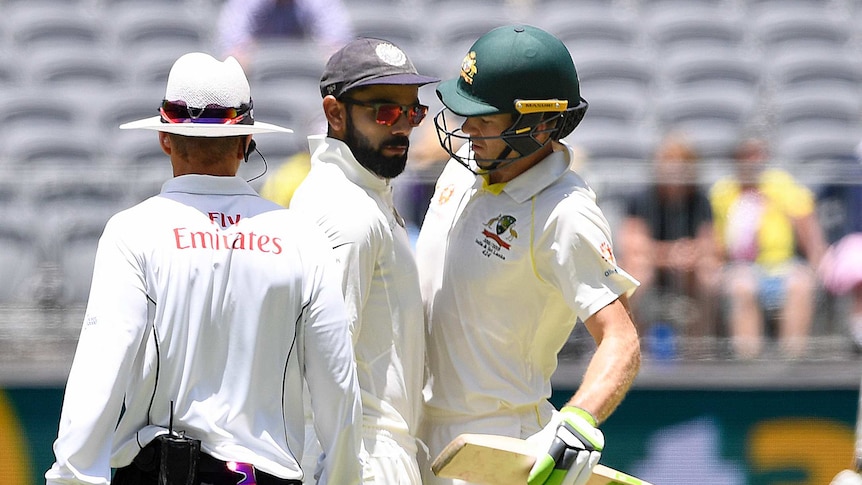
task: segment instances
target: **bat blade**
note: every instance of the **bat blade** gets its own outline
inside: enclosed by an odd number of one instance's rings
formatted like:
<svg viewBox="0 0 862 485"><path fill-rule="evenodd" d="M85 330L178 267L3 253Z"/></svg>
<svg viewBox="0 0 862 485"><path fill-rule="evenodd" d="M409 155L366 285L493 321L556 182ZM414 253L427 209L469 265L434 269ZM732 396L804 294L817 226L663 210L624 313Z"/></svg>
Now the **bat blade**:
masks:
<svg viewBox="0 0 862 485"><path fill-rule="evenodd" d="M525 440L504 436L485 434L462 434L449 443L432 463L432 470L435 475L445 478L453 478L467 481L479 485L526 485L529 472L541 451L536 449ZM586 485L650 485L649 483L627 474L599 464L594 468L593 473Z"/></svg>

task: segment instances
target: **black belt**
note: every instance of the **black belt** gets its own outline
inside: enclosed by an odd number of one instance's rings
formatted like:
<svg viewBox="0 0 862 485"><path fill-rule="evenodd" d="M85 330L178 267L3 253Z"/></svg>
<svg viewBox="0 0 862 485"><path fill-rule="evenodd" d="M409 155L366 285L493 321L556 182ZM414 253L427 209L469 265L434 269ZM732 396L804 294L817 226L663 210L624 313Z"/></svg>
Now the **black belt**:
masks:
<svg viewBox="0 0 862 485"><path fill-rule="evenodd" d="M198 461L198 485L234 485L254 483L258 485L302 485L302 480L284 479L259 470L248 464L242 464L235 472L228 467L228 463L201 452ZM158 477L161 453L161 441L157 439L152 441L141 450L130 465L116 470L112 481L112 485L159 485ZM255 482L247 481L247 475L250 471L253 475Z"/></svg>

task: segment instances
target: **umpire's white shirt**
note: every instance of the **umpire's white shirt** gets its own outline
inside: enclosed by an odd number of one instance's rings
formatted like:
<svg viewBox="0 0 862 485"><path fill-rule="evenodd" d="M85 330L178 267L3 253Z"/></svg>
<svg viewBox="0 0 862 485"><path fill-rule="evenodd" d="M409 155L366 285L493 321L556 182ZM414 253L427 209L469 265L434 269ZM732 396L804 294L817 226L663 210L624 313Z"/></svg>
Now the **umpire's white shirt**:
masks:
<svg viewBox="0 0 862 485"><path fill-rule="evenodd" d="M332 254L324 236L312 222L259 197L244 180L234 177L187 175L166 181L160 194L110 218L99 243L91 291L78 346L67 386L55 450L56 462L46 475L48 483L108 483L110 468L128 465L141 448L168 428L171 402L174 409L174 428L202 441L203 450L219 459L249 462L272 475L295 479L303 477L298 464L303 447L302 378L305 373L327 462L320 483L359 483L359 400L350 340L337 272L331 265Z"/></svg>
<svg viewBox="0 0 862 485"><path fill-rule="evenodd" d="M425 396L429 412L442 415L485 415L539 404L551 395L550 378L557 366L557 353L566 342L578 318L584 320L637 285L636 281L618 267L613 256L609 225L596 203L596 195L580 176L569 169L570 148L564 147L508 183L490 186L455 161L450 161L439 178L416 244L423 298L430 329L428 352L430 376Z"/></svg>
<svg viewBox="0 0 862 485"><path fill-rule="evenodd" d="M343 141L321 135L308 137L312 155L311 170L292 198L290 207L310 216L318 222L331 241L343 272L343 287L352 329L363 408L363 421L366 426L388 430L404 445L412 448L422 404L422 390L424 371L424 324L417 270L412 248L401 218L395 212L390 181L377 176L360 165Z"/></svg>

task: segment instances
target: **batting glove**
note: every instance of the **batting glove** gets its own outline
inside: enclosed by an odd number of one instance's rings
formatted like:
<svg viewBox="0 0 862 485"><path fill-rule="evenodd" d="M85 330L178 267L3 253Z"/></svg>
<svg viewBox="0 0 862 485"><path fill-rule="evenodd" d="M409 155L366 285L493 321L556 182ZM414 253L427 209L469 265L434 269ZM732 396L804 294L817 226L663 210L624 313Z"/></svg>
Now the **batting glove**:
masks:
<svg viewBox="0 0 862 485"><path fill-rule="evenodd" d="M597 464L604 446L604 436L597 426L597 422L591 414L580 408L566 406L558 414L558 419L554 419L541 431L534 436L544 435L551 437L547 452L539 457L530 472L527 485L584 485L591 476L593 467ZM546 437L543 441L548 442Z"/></svg>

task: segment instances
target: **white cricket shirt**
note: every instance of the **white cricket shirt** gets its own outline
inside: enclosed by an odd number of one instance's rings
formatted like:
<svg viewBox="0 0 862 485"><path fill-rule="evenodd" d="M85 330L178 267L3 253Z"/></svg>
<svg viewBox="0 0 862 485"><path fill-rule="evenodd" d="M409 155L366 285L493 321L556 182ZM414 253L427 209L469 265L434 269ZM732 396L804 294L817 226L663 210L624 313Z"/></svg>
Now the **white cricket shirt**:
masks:
<svg viewBox="0 0 862 485"><path fill-rule="evenodd" d="M331 241L343 273L343 289L351 324L362 398L364 424L386 430L411 441L415 435L422 404L422 388L424 380L424 321L417 270L413 252L403 221L394 208L390 181L377 176L359 164L346 144L334 138L319 135L310 137L311 170L293 196L290 207L316 220Z"/></svg>
<svg viewBox="0 0 862 485"><path fill-rule="evenodd" d="M633 291L639 283L617 266L613 254L610 227L596 203L596 195L581 177L569 169L571 149L564 145L565 151L557 151L510 182L491 186L452 159L439 178L417 241L417 255L423 299L430 330L428 353L430 377L424 394L431 413L477 415L539 403L551 395L550 378L557 366L557 356L579 317L583 321L624 293Z"/></svg>
<svg viewBox="0 0 862 485"><path fill-rule="evenodd" d="M46 475L47 483L108 483L111 467L127 466L142 447L167 429L173 400L174 428L202 441L202 449L216 458L251 463L263 471L284 478L298 479L303 476L298 465L304 442L303 375L307 381L326 461L320 483L342 484L360 482L360 404L345 309L327 240L312 222L259 197L241 178L188 175L166 181L160 194L110 218L98 245L92 286L78 346L66 388L58 438L53 446L57 461Z"/></svg>

